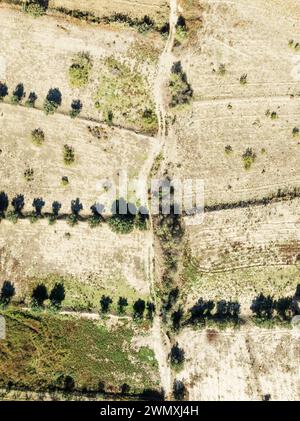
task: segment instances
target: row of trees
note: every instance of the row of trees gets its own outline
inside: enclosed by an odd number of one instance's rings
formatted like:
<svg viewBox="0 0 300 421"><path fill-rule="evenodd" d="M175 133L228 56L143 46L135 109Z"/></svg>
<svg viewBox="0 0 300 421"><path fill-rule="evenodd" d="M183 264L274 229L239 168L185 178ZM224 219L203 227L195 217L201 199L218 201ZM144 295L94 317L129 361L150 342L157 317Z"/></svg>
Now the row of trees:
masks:
<svg viewBox="0 0 300 421"><path fill-rule="evenodd" d="M45 301L49 299L52 307L60 308L62 303L65 299L66 294L64 284L60 282L57 282L49 293L46 286L42 283L37 284L34 288L31 295L31 305L34 307L44 307ZM142 299L138 299L132 304L133 314L133 318L136 320L140 320L144 318L145 314L147 319L152 320L155 312L155 305L151 302L146 302ZM8 281L4 281L1 289L0 298L0 303L6 305L10 303L16 292L13 282ZM113 299L109 296L103 295L100 299L100 310L102 314L107 314L110 310ZM129 305L127 298L123 297L119 297L117 304L118 313L121 315L126 314L126 310Z"/></svg>
<svg viewBox="0 0 300 421"><path fill-rule="evenodd" d="M39 284L33 289L31 297L31 303L33 307L43 307L45 300L49 299L52 306L56 308L60 307L65 298L65 289L63 283L57 282L54 286L49 294L45 285L41 283ZM15 287L13 283L9 281L4 281L1 289L0 298L0 303L4 305L8 305L10 303L16 292Z"/></svg>
<svg viewBox="0 0 300 421"><path fill-rule="evenodd" d="M152 320L155 312L155 305L151 302L146 303L143 299L139 299L134 302L132 307L133 309L133 319L138 320L144 319L145 311L147 319ZM110 296L102 295L100 302L100 309L102 314L106 314L108 313L113 302L112 298ZM117 304L118 312L121 315L125 313L128 306L128 300L124 297L119 297Z"/></svg>
<svg viewBox="0 0 300 421"><path fill-rule="evenodd" d="M216 302L212 300L207 300L200 298L189 310L189 314L186 316L180 304L175 310L174 307L179 297L179 290L176 288L170 291L168 298L163 304L162 309L162 315L166 323L167 317L169 313L172 326L175 331L179 330L182 325L193 324L205 324L205 322L210 320L222 323L230 322L237 323L241 322L240 314L241 308L240 304L236 301L220 300ZM297 288L294 296L284 297L275 299L269 295L267 296L261 293L256 297L253 300L250 308L253 314L255 320L260 321L266 320L283 321L290 321L294 315L299 314L298 302L300 298L300 283Z"/></svg>
<svg viewBox="0 0 300 421"><path fill-rule="evenodd" d="M130 233L135 227L144 231L147 227L147 223L149 216L145 207L140 207L138 210L135 205L127 202L122 198L113 202L111 210L113 214L108 220L108 222L113 231L120 233ZM25 200L24 195L20 194L14 197L11 202L13 210L8 212L9 202L8 195L4 192L0 192L0 219L5 217L15 223L17 222L20 217L26 217L23 213L25 205ZM80 219L80 213L84 208L79 198L76 199L71 201L71 214L67 215L67 221L69 225L73 226L77 224ZM104 211L104 206L96 203L90 207L91 214L88 220L91 227L95 227L105 220L102 214ZM31 222L35 222L44 216L42 212L45 205L43 198L34 198L32 205L34 211L29 214ZM51 206L52 208L52 213L47 215L49 219L49 223L52 224L57 220L62 206L60 202L54 201Z"/></svg>
<svg viewBox="0 0 300 421"><path fill-rule="evenodd" d="M62 94L58 88L51 88L48 92L43 104L43 108L46 115L54 114L61 105L62 103ZM10 98L10 102L15 105L21 104L22 100L26 99L26 94L23 83L19 83L15 88L12 93ZM82 110L83 106L82 102L78 99L74 99L71 104L69 114L72 119L78 116ZM38 97L34 91L31 91L25 101L24 105L30 108L34 108ZM8 86L4 83L0 81L0 101L3 101L9 94Z"/></svg>

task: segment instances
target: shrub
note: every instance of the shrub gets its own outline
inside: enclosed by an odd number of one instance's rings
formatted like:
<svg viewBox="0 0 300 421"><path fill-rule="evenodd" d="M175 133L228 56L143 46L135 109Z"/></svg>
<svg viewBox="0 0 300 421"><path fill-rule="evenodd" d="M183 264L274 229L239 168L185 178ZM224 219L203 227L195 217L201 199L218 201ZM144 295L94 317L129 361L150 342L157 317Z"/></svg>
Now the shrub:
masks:
<svg viewBox="0 0 300 421"><path fill-rule="evenodd" d="M45 139L45 135L43 131L39 127L31 132L31 138L33 143L39 146L40 146L44 143Z"/></svg>
<svg viewBox="0 0 300 421"><path fill-rule="evenodd" d="M183 382L179 380L175 380L173 386L173 395L175 400L182 401L186 398L187 392L186 388Z"/></svg>
<svg viewBox="0 0 300 421"><path fill-rule="evenodd" d="M84 87L88 83L89 77L90 72L92 68L92 63L89 53L82 52L73 57L72 64L69 69L69 80L71 87L77 88Z"/></svg>
<svg viewBox="0 0 300 421"><path fill-rule="evenodd" d="M250 169L252 164L254 163L256 158L256 154L253 152L252 148L247 148L242 157L244 163L244 167L246 170Z"/></svg>
<svg viewBox="0 0 300 421"><path fill-rule="evenodd" d="M4 281L4 282L1 289L0 298L0 303L7 305L15 294L15 289L14 284L9 281Z"/></svg>
<svg viewBox="0 0 300 421"><path fill-rule="evenodd" d="M240 83L241 85L245 85L247 82L247 74L243 74L240 78Z"/></svg>
<svg viewBox="0 0 300 421"><path fill-rule="evenodd" d="M123 198L115 201L112 206L112 211L113 215L109 219L109 225L111 229L115 232L119 233L124 234L130 233L134 228L136 209L134 205L126 202Z"/></svg>
<svg viewBox="0 0 300 421"><path fill-rule="evenodd" d="M74 149L73 147L68 145L64 145L63 150L63 157L65 165L71 165L75 160L75 154Z"/></svg>
<svg viewBox="0 0 300 421"><path fill-rule="evenodd" d="M4 98L4 97L8 95L8 89L6 84L1 82L0 83L0 100L1 102Z"/></svg>
<svg viewBox="0 0 300 421"><path fill-rule="evenodd" d="M33 108L35 107L35 103L37 99L37 95L32 90L29 95L27 101L26 99L25 105L26 107Z"/></svg>
<svg viewBox="0 0 300 421"><path fill-rule="evenodd" d="M41 0L28 0L30 1L26 1L23 5L23 11L28 14L29 14L35 18L39 17L45 14L47 8L45 4L46 4L46 2Z"/></svg>
<svg viewBox="0 0 300 421"><path fill-rule="evenodd" d="M62 100L62 96L58 88L51 88L48 93L46 98L44 102L44 110L46 114L47 115L52 114L56 113L55 112L61 104Z"/></svg>
<svg viewBox="0 0 300 421"><path fill-rule="evenodd" d="M182 68L181 62L177 62L173 64L171 71L171 77L169 82L169 86L172 98L170 104L171 107L175 107L179 105L188 104L193 96L193 91L189 83L188 83L186 74Z"/></svg>
<svg viewBox="0 0 300 421"><path fill-rule="evenodd" d="M278 119L278 115L277 112L273 111L270 116L272 120L274 120Z"/></svg>
<svg viewBox="0 0 300 421"><path fill-rule="evenodd" d="M299 128L298 127L294 127L292 133L293 133L293 137L295 137L299 136Z"/></svg>
<svg viewBox="0 0 300 421"><path fill-rule="evenodd" d="M38 217L42 216L41 215L42 208L44 207L45 203L45 201L41 198L35 198L33 201L32 205L35 209L35 212Z"/></svg>
<svg viewBox="0 0 300 421"><path fill-rule="evenodd" d="M18 84L13 92L13 94L11 98L11 102L12 104L16 104L20 103L20 102L24 97L25 96L24 87L22 83Z"/></svg>
<svg viewBox="0 0 300 421"><path fill-rule="evenodd" d="M80 201L78 197L76 200L72 200L71 203L71 210L72 214L73 214L77 216L78 216L80 212L83 208L83 206Z"/></svg>
<svg viewBox="0 0 300 421"><path fill-rule="evenodd" d="M231 146L232 145L226 145L225 148L225 152L228 156L229 155L233 152L233 150Z"/></svg>
<svg viewBox="0 0 300 421"><path fill-rule="evenodd" d="M46 286L43 284L38 284L34 289L32 293L32 305L42 307L44 303L44 301L48 299L48 294Z"/></svg>
<svg viewBox="0 0 300 421"><path fill-rule="evenodd" d="M82 104L80 100L73 100L72 104L71 105L71 109L69 113L70 117L72 118L76 118L80 113L82 109Z"/></svg>
<svg viewBox="0 0 300 421"><path fill-rule="evenodd" d="M13 198L11 203L13 207L16 214L21 215L23 209L25 205L24 196L20 194Z"/></svg>
<svg viewBox="0 0 300 421"><path fill-rule="evenodd" d="M57 217L62 206L61 203L57 202L59 201L54 201L52 204L52 211L54 216Z"/></svg>
<svg viewBox="0 0 300 421"><path fill-rule="evenodd" d="M63 186L67 186L69 183L68 177L64 176L63 176L61 180L62 187Z"/></svg>
<svg viewBox="0 0 300 421"><path fill-rule="evenodd" d="M224 76L226 73L226 68L225 64L220 64L219 66L218 73L220 76Z"/></svg>

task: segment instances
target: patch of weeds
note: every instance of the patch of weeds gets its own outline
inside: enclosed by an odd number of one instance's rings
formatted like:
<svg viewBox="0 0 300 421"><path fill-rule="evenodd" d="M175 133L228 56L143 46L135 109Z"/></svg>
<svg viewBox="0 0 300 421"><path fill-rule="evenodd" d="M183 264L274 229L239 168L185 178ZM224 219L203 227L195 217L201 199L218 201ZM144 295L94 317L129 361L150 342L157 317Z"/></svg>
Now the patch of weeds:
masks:
<svg viewBox="0 0 300 421"><path fill-rule="evenodd" d="M298 127L294 127L292 132L293 136L294 137L298 137L299 135L299 128Z"/></svg>
<svg viewBox="0 0 300 421"><path fill-rule="evenodd" d="M17 212L13 211L8 211L6 215L6 219L15 224L17 223L20 215Z"/></svg>
<svg viewBox="0 0 300 421"><path fill-rule="evenodd" d="M24 172L24 177L27 182L30 182L34 180L34 170L31 168L27 168Z"/></svg>
<svg viewBox="0 0 300 421"><path fill-rule="evenodd" d="M247 84L247 74L243 74L240 78L240 84L243 85Z"/></svg>
<svg viewBox="0 0 300 421"><path fill-rule="evenodd" d="M171 75L169 83L169 87L171 95L171 99L170 106L175 107L180 105L189 104L193 95L193 91L189 83L188 84L186 73L184 72L180 61L173 64L171 71Z"/></svg>
<svg viewBox="0 0 300 421"><path fill-rule="evenodd" d="M224 76L226 73L226 68L225 64L220 64L218 69L218 73L220 76Z"/></svg>
<svg viewBox="0 0 300 421"><path fill-rule="evenodd" d="M31 132L31 139L34 144L38 146L40 146L44 143L45 139L45 135L43 131L39 127Z"/></svg>
<svg viewBox="0 0 300 421"><path fill-rule="evenodd" d="M63 186L67 186L69 184L69 180L67 176L63 176L61 180L61 185Z"/></svg>
<svg viewBox="0 0 300 421"><path fill-rule="evenodd" d="M100 75L98 88L95 97L95 106L102 114L103 118L111 125L112 119L117 120L125 120L126 125L133 125L143 131L153 132L157 127L156 115L154 111L155 107L149 93L150 91L147 83L144 77L137 69L133 70L128 66L112 57L109 57L104 60L104 68Z"/></svg>
<svg viewBox="0 0 300 421"><path fill-rule="evenodd" d="M63 148L63 158L65 165L71 165L75 160L75 154L74 149L73 147L66 144Z"/></svg>
<svg viewBox="0 0 300 421"><path fill-rule="evenodd" d="M92 68L92 61L89 53L85 52L80 52L73 58L72 63L69 69L69 82L71 87L76 88L80 88L86 86L89 80L90 72Z"/></svg>
<svg viewBox="0 0 300 421"><path fill-rule="evenodd" d="M225 148L225 152L228 156L229 155L233 153L233 149L232 149L231 145L226 145Z"/></svg>
<svg viewBox="0 0 300 421"><path fill-rule="evenodd" d="M22 6L22 10L26 13L34 17L35 18L39 17L45 14L47 9L47 4L48 2L44 0L27 0Z"/></svg>
<svg viewBox="0 0 300 421"><path fill-rule="evenodd" d="M242 157L244 164L244 168L247 170L249 170L254 162L255 162L256 156L257 155L253 152L252 148L247 148Z"/></svg>

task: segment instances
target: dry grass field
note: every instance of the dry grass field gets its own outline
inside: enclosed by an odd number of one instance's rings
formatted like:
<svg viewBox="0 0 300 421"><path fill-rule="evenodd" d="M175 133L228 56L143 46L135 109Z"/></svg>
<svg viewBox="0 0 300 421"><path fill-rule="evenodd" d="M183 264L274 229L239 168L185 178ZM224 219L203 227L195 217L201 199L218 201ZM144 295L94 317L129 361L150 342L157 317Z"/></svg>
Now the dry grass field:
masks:
<svg viewBox="0 0 300 421"><path fill-rule="evenodd" d="M118 13L128 15L133 18L142 18L146 15L153 19L158 25L168 21L169 5L166 0L144 0L140 1L136 0L114 0L108 3L101 0L93 0L89 1L79 0L49 0L49 8L65 8L69 10L80 10L84 12L90 12L99 17L108 16Z"/></svg>
<svg viewBox="0 0 300 421"><path fill-rule="evenodd" d="M282 330L266 330L257 328L252 330L246 329L235 333L231 332L203 331L199 332L184 330L179 337L179 344L186 350L186 359L185 366L179 376L186 383L189 393L189 399L202 401L223 400L237 401L244 400L261 400L265 399L290 401L297 400L300 392L299 373L299 340L295 339L291 332Z"/></svg>
<svg viewBox="0 0 300 421"><path fill-rule="evenodd" d="M126 296L130 303L139 298L149 298L150 294L149 255L149 249L151 242L148 233L135 232L121 237L113 233L106 224L93 230L85 223L81 223L74 227L69 227L65 221L58 221L55 226L49 226L47 221L40 221L32 225L28 220L21 220L15 225L3 220L0 225L0 264L1 282L10 278L16 285L16 299L23 300L29 304L33 287L39 282L43 282L50 289L54 283L60 280L64 281L66 292L65 306L79 310L89 310L99 311L99 300L103 293L110 296L114 299L114 310L119 296Z"/></svg>

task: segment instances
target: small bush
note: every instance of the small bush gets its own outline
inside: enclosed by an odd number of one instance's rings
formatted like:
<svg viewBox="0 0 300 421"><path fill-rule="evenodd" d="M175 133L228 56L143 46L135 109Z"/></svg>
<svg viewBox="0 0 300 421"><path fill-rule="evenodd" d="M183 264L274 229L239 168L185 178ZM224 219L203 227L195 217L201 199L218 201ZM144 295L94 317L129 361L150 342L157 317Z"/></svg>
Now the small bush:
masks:
<svg viewBox="0 0 300 421"><path fill-rule="evenodd" d="M23 11L28 14L29 14L35 18L39 17L45 14L46 12L47 7L45 6L41 0L30 0L23 4Z"/></svg>
<svg viewBox="0 0 300 421"><path fill-rule="evenodd" d="M225 152L228 156L229 155L233 152L233 150L231 146L232 145L226 145L225 148Z"/></svg>
<svg viewBox="0 0 300 421"><path fill-rule="evenodd" d="M247 84L247 74L243 74L240 78L240 84L243 85Z"/></svg>
<svg viewBox="0 0 300 421"><path fill-rule="evenodd" d="M299 128L298 127L294 127L292 133L293 133L293 137L298 137L299 135Z"/></svg>
<svg viewBox="0 0 300 421"><path fill-rule="evenodd" d="M44 301L48 299L48 294L46 286L43 284L38 284L34 289L32 293L32 305L42 307L44 303Z"/></svg>
<svg viewBox="0 0 300 421"><path fill-rule="evenodd" d="M47 115L54 114L55 112L61 104L62 100L62 96L58 88L54 88L54 89L51 88L48 93L46 98L44 102L44 110L46 114Z"/></svg>
<svg viewBox="0 0 300 421"><path fill-rule="evenodd" d="M19 104L20 102L24 97L25 96L24 87L22 83L21 83L19 84L18 84L13 92L13 94L11 98L11 103L14 104Z"/></svg>
<svg viewBox="0 0 300 421"><path fill-rule="evenodd" d="M112 299L108 296L102 295L100 302L101 312L105 314L106 313L108 313L110 306L112 303Z"/></svg>
<svg viewBox="0 0 300 421"><path fill-rule="evenodd" d="M255 162L256 156L256 155L251 148L247 148L245 152L242 156L242 157L244 163L244 167L246 170L250 169L252 164Z"/></svg>
<svg viewBox="0 0 300 421"><path fill-rule="evenodd" d="M1 289L0 298L0 303L6 305L8 305L15 294L15 289L14 284L9 281L4 281L4 282Z"/></svg>
<svg viewBox="0 0 300 421"><path fill-rule="evenodd" d="M68 177L64 176L63 176L61 180L61 181L62 186L66 186L69 184L69 180Z"/></svg>
<svg viewBox="0 0 300 421"><path fill-rule="evenodd" d="M37 129L36 129L31 132L31 136L32 142L38 146L40 146L44 143L45 139L45 135L43 131L39 128Z"/></svg>
<svg viewBox="0 0 300 421"><path fill-rule="evenodd" d="M30 92L30 93L27 100L26 99L25 106L29 108L33 108L35 107L35 103L37 99L37 94L36 96L35 92Z"/></svg>
<svg viewBox="0 0 300 421"><path fill-rule="evenodd" d="M65 289L63 284L61 283L56 283L50 293L49 298L52 306L58 308L60 307L62 302L65 298Z"/></svg>
<svg viewBox="0 0 300 421"><path fill-rule="evenodd" d="M177 370L182 368L185 358L185 354L184 350L179 347L177 342L172 348L171 350L170 357L171 366Z"/></svg>
<svg viewBox="0 0 300 421"><path fill-rule="evenodd" d="M69 113L70 117L72 118L76 118L80 113L82 109L82 104L80 100L73 100L72 104L71 105L71 109Z"/></svg>
<svg viewBox="0 0 300 421"><path fill-rule="evenodd" d="M76 88L84 87L88 83L89 77L90 72L92 68L92 63L89 53L82 52L78 54L73 58L72 64L69 69L69 80L71 87Z"/></svg>
<svg viewBox="0 0 300 421"><path fill-rule="evenodd" d="M75 160L75 155L74 148L68 145L64 145L63 150L63 157L65 165L71 165Z"/></svg>
<svg viewBox="0 0 300 421"><path fill-rule="evenodd" d="M171 94L172 98L170 104L171 107L175 107L179 105L187 104L190 102L193 95L193 91L190 85L187 80L187 77L182 68L181 62L176 62L172 67L171 71L171 75L169 83L169 87Z"/></svg>

